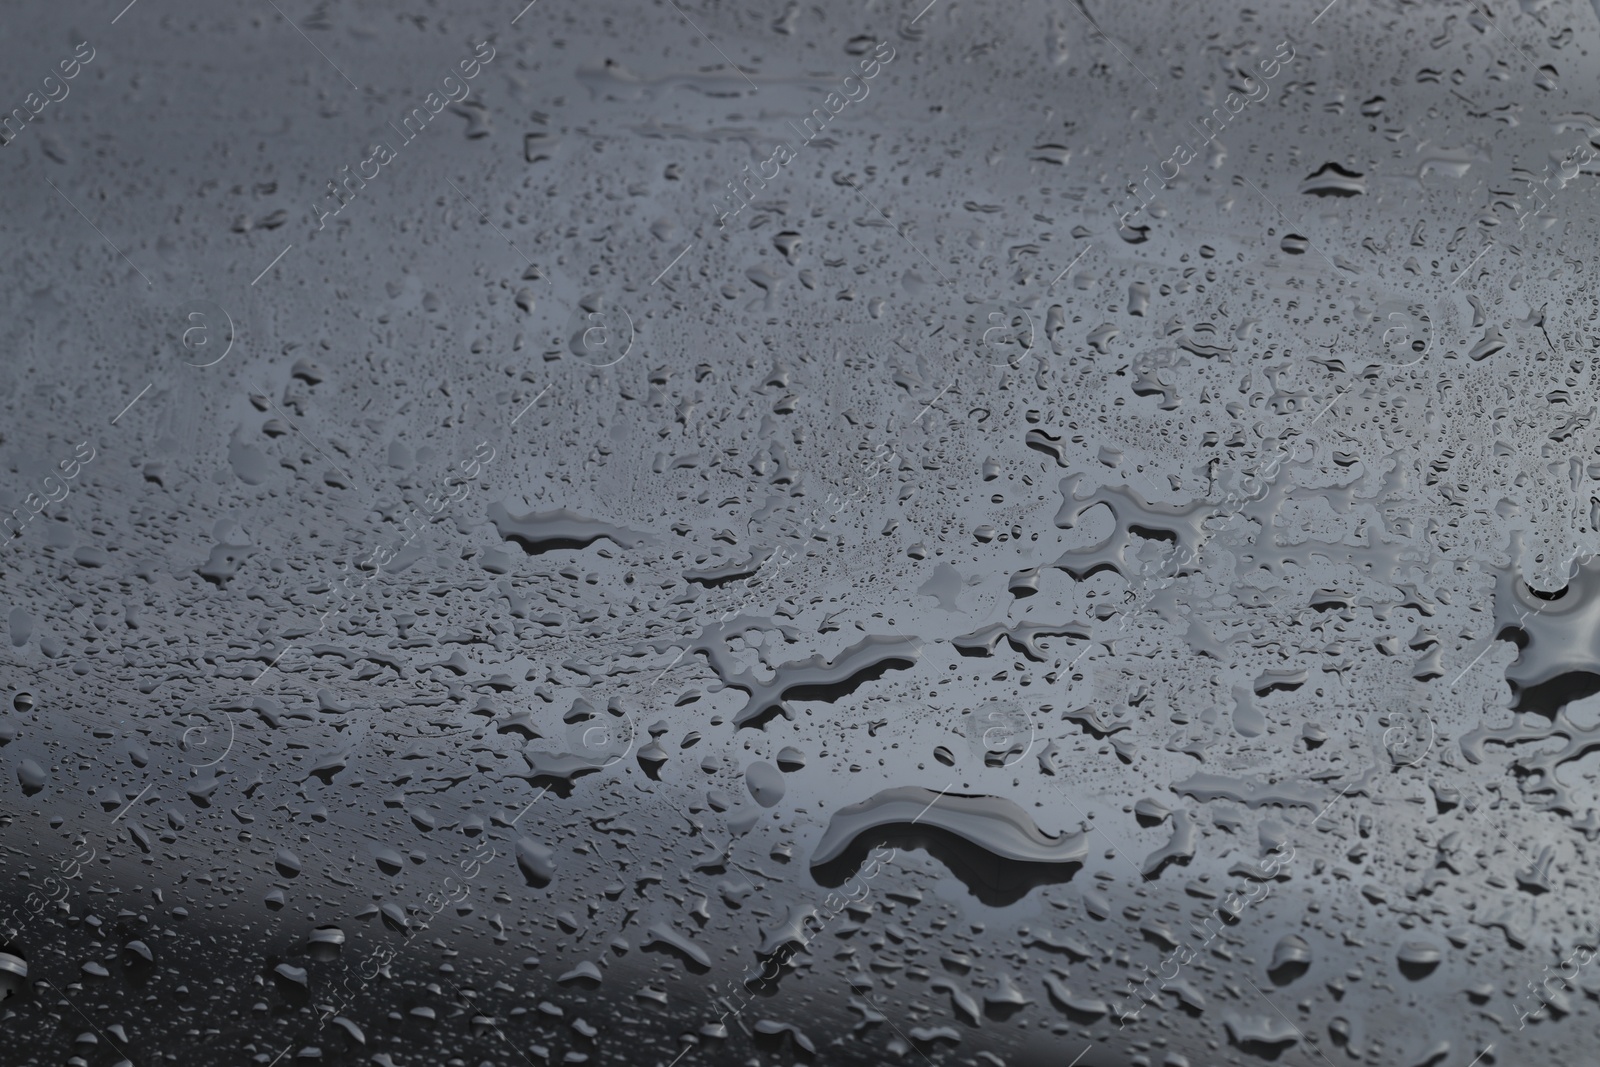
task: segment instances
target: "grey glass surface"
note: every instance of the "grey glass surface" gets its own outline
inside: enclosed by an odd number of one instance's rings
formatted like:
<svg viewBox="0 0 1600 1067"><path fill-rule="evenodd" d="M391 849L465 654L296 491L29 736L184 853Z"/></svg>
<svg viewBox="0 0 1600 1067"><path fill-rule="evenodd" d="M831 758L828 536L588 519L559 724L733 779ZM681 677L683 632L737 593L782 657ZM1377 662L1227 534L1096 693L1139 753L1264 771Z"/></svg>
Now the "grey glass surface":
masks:
<svg viewBox="0 0 1600 1067"><path fill-rule="evenodd" d="M967 3L382 3L345 0L24 0L0 11L0 332L0 1064L511 1064L1461 1067L1600 1062L1595 870L1600 829L1600 384L1595 375L1600 3Z"/></svg>

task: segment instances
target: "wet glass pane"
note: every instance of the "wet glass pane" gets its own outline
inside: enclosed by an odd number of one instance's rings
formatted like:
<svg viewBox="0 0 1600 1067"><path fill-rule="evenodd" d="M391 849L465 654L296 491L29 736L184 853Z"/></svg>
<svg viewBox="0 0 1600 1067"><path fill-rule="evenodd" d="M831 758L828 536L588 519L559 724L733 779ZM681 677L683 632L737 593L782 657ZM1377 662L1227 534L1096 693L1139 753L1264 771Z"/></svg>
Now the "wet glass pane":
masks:
<svg viewBox="0 0 1600 1067"><path fill-rule="evenodd" d="M888 2L201 0L18 0L0 12L0 334L0 1064L220 1064L1089 1067L1360 1063L1424 1067L1591 1062L1600 1012L1593 871L1600 834L1600 383L1595 378L1600 6L1571 2Z"/></svg>

